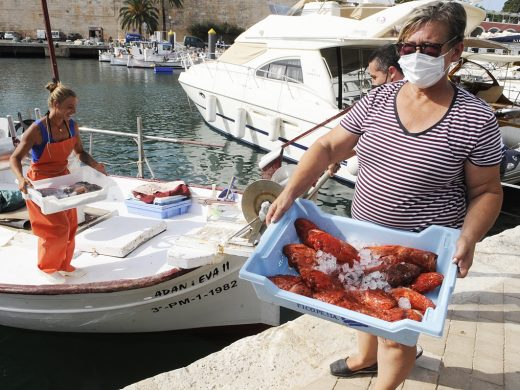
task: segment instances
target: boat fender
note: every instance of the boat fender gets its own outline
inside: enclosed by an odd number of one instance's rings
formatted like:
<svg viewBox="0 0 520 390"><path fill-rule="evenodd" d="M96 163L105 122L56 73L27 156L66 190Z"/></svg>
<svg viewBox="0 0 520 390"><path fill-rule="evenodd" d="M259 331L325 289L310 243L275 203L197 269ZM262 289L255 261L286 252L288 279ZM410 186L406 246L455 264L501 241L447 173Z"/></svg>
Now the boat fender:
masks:
<svg viewBox="0 0 520 390"><path fill-rule="evenodd" d="M246 110L243 108L238 108L236 114L234 126L233 130L232 135L237 138L242 138L245 136L246 116Z"/></svg>
<svg viewBox="0 0 520 390"><path fill-rule="evenodd" d="M206 99L207 99L206 108L206 121L209 122L214 122L216 119L216 96L214 95L208 95Z"/></svg>
<svg viewBox="0 0 520 390"><path fill-rule="evenodd" d="M347 170L351 175L356 176L357 176L359 169L358 157L355 155L347 160L347 167L346 165Z"/></svg>
<svg viewBox="0 0 520 390"><path fill-rule="evenodd" d="M268 137L270 141L277 141L280 134L280 129L281 121L279 117L269 117L267 120L267 125Z"/></svg>

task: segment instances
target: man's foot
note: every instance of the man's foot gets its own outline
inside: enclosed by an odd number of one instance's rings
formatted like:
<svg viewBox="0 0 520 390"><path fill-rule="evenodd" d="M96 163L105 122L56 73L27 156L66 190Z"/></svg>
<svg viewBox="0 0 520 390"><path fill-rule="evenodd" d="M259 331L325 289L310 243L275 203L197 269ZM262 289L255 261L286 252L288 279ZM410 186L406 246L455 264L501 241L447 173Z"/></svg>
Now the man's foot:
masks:
<svg viewBox="0 0 520 390"><path fill-rule="evenodd" d="M53 273L49 273L42 271L40 271L41 275L51 284L64 284L66 281L63 275L62 275L57 271L51 272Z"/></svg>

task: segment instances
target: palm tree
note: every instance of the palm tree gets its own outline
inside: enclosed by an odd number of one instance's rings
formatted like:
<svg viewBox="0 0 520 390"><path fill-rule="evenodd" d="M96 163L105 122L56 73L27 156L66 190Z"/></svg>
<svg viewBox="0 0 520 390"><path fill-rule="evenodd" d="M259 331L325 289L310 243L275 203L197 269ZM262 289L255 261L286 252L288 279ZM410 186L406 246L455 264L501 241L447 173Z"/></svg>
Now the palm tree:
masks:
<svg viewBox="0 0 520 390"><path fill-rule="evenodd" d="M156 4L160 4L160 6L162 17L162 30L166 32L166 17L165 0L154 0ZM182 8L183 6L182 0L168 0L168 3L170 7Z"/></svg>
<svg viewBox="0 0 520 390"><path fill-rule="evenodd" d="M137 28L140 34L142 35L142 29L143 23L146 23L149 32L153 32L157 30L158 24L158 9L154 6L152 1L148 0L125 0L119 11L119 18L121 22L121 27L124 31L126 29Z"/></svg>

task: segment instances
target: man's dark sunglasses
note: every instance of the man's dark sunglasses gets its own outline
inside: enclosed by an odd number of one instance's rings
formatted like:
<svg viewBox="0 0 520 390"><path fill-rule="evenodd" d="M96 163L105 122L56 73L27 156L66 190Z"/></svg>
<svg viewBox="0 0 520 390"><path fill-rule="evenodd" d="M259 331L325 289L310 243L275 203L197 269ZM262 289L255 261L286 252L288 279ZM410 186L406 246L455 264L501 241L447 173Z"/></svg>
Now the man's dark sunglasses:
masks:
<svg viewBox="0 0 520 390"><path fill-rule="evenodd" d="M453 41L458 37L454 37L442 43L428 43L417 44L413 42L399 42L396 44L396 48L400 56L408 55L415 53L419 49L420 53L426 54L426 55L434 57L439 57L442 51L442 47L449 42Z"/></svg>

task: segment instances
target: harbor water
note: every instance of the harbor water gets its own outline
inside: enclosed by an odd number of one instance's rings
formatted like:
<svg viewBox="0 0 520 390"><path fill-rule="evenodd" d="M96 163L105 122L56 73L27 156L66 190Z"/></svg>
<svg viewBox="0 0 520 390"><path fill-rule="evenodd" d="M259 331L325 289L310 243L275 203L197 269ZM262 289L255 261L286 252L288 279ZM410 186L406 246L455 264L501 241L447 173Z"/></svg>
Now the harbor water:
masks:
<svg viewBox="0 0 520 390"><path fill-rule="evenodd" d="M113 66L93 60L58 59L60 80L74 89L80 98L76 119L80 125L93 128L136 133L136 118L141 116L145 135L150 135L198 141L210 144L223 144L222 148L151 141L144 143L145 154L157 178L167 180L182 179L191 184L226 186L232 176L237 176L237 189L242 190L249 184L260 178L258 163L264 153L225 137L209 128L184 93L178 82L178 74L157 74L148 69L131 69ZM185 366L198 359L222 348L240 338L259 331L259 329L231 329L211 332L199 331L166 332L146 334L96 334L50 333L0 327L0 390L50 389L117 389L153 375ZM16 119L18 111L23 119L34 118L34 108L46 112L48 92L44 87L51 79L50 59L0 58L0 116L12 115ZM93 139L93 156L105 164L109 174L136 176L137 147L132 139L96 134ZM353 190L330 179L320 190L317 203L326 211L349 216ZM494 229L494 233L519 223L517 219L509 219L504 216L500 218ZM88 135L82 134L85 149L89 144Z"/></svg>

